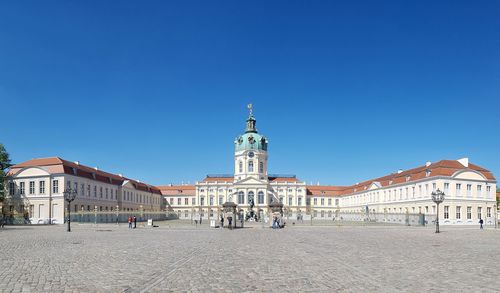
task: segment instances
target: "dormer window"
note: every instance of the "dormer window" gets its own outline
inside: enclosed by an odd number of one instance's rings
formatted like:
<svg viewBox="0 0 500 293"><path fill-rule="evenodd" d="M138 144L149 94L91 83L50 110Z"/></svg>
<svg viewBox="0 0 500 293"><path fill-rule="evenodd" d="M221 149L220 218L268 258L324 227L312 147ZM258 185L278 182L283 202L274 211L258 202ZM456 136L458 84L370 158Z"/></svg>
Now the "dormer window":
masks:
<svg viewBox="0 0 500 293"><path fill-rule="evenodd" d="M390 186L393 182L391 179L389 182L389 184Z"/></svg>
<svg viewBox="0 0 500 293"><path fill-rule="evenodd" d="M425 176L428 177L430 176L431 172L430 170L426 170Z"/></svg>
<svg viewBox="0 0 500 293"><path fill-rule="evenodd" d="M409 176L406 176L406 182L410 181L411 177L412 176L407 175Z"/></svg>

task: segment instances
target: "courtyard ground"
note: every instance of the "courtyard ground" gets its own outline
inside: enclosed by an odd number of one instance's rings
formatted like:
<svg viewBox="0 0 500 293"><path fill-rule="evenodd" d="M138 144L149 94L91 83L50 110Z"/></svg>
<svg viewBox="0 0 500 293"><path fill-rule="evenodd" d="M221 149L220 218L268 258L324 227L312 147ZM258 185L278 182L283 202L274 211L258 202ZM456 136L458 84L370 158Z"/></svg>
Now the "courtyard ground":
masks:
<svg viewBox="0 0 500 293"><path fill-rule="evenodd" d="M257 225L234 231L192 226L189 222L170 221L159 223L159 228L138 227L135 231L128 229L126 224L83 225L73 224L71 233L65 232L66 227L61 225L45 226L8 226L0 230L0 292L123 292L189 291L198 292L298 291L325 292L500 292L500 231L491 228L483 230L470 227L442 227L442 233L436 235L432 227L378 226L345 225L339 226L297 226L274 230Z"/></svg>

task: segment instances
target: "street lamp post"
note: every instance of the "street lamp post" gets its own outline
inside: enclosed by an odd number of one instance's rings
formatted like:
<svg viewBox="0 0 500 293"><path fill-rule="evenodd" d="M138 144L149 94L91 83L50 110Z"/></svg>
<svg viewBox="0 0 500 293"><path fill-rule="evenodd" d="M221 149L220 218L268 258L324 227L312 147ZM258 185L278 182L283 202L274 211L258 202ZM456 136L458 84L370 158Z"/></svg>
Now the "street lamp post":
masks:
<svg viewBox="0 0 500 293"><path fill-rule="evenodd" d="M436 210L437 208L436 217L436 229L435 233L440 233L439 228L439 204L443 202L444 200L445 195L444 192L443 192L438 189L437 190L431 193L433 202L436 203Z"/></svg>
<svg viewBox="0 0 500 293"><path fill-rule="evenodd" d="M75 198L77 194L77 190L75 189L71 189L69 186L63 193L65 201L67 201L68 202L67 211L68 216L67 221L67 232L71 232L70 221L71 223L70 216L70 212L71 208L70 205L72 201L74 201Z"/></svg>

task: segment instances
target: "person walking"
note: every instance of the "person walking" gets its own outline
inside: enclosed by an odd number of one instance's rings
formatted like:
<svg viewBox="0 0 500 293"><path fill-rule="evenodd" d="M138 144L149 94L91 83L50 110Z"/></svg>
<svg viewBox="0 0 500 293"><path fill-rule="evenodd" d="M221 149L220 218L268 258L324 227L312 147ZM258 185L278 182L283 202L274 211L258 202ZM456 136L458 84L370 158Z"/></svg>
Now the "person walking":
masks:
<svg viewBox="0 0 500 293"><path fill-rule="evenodd" d="M483 223L484 223L483 219L481 219L479 220L480 228L481 229L483 229Z"/></svg>
<svg viewBox="0 0 500 293"><path fill-rule="evenodd" d="M228 224L230 229L232 229L232 217L230 216L226 219L228 219Z"/></svg>
<svg viewBox="0 0 500 293"><path fill-rule="evenodd" d="M131 229L132 227L132 218L130 215L128 218L128 228Z"/></svg>
<svg viewBox="0 0 500 293"><path fill-rule="evenodd" d="M133 225L134 230L136 227L137 219L135 215L133 218L134 227Z"/></svg>
<svg viewBox="0 0 500 293"><path fill-rule="evenodd" d="M224 226L224 218L222 214L221 216L221 228L225 227Z"/></svg>

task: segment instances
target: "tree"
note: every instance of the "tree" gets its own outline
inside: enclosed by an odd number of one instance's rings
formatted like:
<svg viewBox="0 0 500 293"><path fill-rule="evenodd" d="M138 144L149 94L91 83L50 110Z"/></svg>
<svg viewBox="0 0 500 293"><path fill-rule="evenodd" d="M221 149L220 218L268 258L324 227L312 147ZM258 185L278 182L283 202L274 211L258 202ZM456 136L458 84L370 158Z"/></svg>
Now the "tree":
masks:
<svg viewBox="0 0 500 293"><path fill-rule="evenodd" d="M10 161L9 155L6 150L3 144L0 143L0 202L3 202L6 195L6 189L5 184L6 176L6 170L11 166Z"/></svg>

